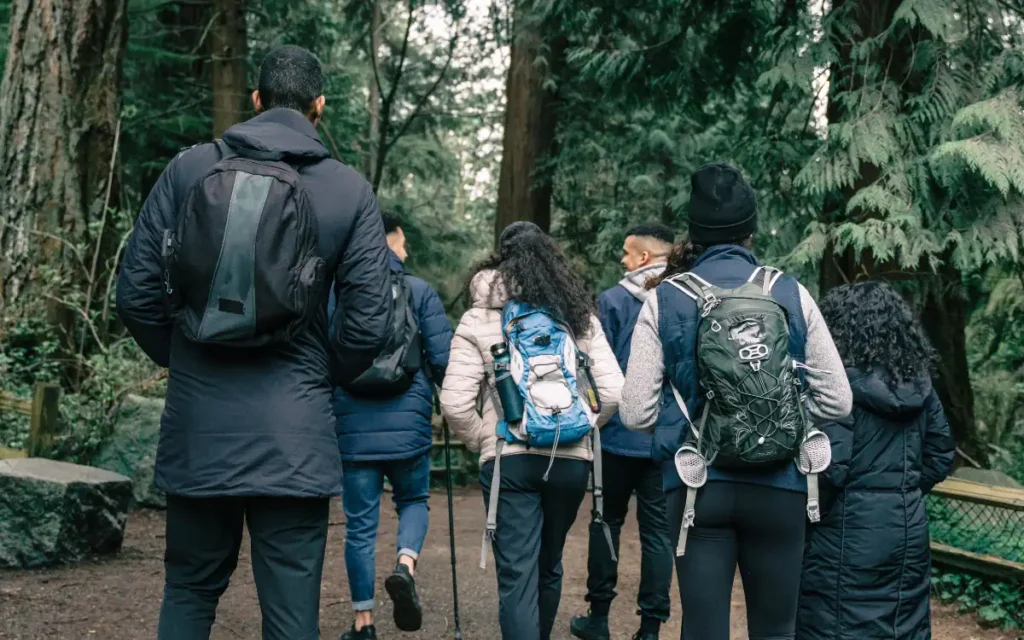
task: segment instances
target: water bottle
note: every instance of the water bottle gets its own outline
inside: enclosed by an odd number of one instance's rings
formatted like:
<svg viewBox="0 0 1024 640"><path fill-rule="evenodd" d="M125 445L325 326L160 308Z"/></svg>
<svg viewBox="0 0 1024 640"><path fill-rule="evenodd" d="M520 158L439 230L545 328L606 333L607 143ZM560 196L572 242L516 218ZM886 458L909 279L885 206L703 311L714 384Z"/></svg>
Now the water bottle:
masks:
<svg viewBox="0 0 1024 640"><path fill-rule="evenodd" d="M522 421L524 410L524 401L511 372L511 357L506 343L502 342L491 346L491 352L494 360L495 380L496 391L501 405L505 420L509 423L517 423Z"/></svg>
<svg viewBox="0 0 1024 640"><path fill-rule="evenodd" d="M602 404L591 369L591 360L589 356L582 352L578 352L577 357L577 388L587 403L591 412L595 414L600 414L602 408Z"/></svg>

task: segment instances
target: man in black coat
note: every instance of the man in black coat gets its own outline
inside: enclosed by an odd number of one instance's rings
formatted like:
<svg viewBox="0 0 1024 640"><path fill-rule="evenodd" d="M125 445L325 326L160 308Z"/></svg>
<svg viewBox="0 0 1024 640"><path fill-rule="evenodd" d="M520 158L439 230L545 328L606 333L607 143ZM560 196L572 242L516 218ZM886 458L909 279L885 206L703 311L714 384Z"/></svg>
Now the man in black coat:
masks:
<svg viewBox="0 0 1024 640"><path fill-rule="evenodd" d="M122 321L147 355L170 372L155 471L157 485L168 494L164 596L158 631L160 640L208 639L217 604L235 568L245 520L251 537L253 571L264 617L263 638L296 640L319 637L319 600L330 496L338 492L342 472L331 403L332 379L353 379L368 367L386 342L392 311L389 287L389 254L373 188L354 170L331 158L315 131L324 106L322 69L313 54L299 47L285 46L272 51L261 66L258 90L252 95L257 116L226 131L222 141L237 154L273 155L297 169L318 223L317 251L336 283L337 306L329 336L326 291L312 323L288 342L250 350L206 345L188 341L167 313L162 290L161 242L165 228L171 230L190 190L222 157L220 146L206 143L181 152L170 162L145 202L128 245L118 283L117 304Z"/></svg>

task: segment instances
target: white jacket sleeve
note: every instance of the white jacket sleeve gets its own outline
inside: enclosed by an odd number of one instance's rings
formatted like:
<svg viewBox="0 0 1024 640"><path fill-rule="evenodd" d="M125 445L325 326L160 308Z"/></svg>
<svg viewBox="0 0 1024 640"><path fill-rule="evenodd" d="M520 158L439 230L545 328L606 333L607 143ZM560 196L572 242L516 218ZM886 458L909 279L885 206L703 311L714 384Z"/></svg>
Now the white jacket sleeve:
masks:
<svg viewBox="0 0 1024 640"><path fill-rule="evenodd" d="M618 410L622 394L624 379L616 358L609 344L599 321L596 317L592 317L590 335L585 348L592 361L592 373L602 405L601 413L598 418L598 427L602 426L610 420Z"/></svg>
<svg viewBox="0 0 1024 640"><path fill-rule="evenodd" d="M485 427L483 419L477 411L477 400L486 378L486 372L483 358L474 339L474 327L476 320L471 310L464 315L452 339L448 366L440 396L442 412L449 425L463 443L473 451L479 452Z"/></svg>

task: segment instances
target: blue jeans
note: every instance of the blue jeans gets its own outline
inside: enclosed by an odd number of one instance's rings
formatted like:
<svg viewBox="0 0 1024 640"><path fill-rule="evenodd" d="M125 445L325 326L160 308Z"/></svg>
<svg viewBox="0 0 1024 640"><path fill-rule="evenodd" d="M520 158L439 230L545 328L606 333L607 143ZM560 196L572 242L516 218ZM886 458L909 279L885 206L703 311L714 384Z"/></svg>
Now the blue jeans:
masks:
<svg viewBox="0 0 1024 640"><path fill-rule="evenodd" d="M380 516L380 505L384 476L391 482L393 499L399 518L397 541L398 556L407 556L415 560L419 557L428 528L430 457L429 452L413 459L364 462L343 461L343 505L346 516L345 562L354 611L373 611L375 599L375 549Z"/></svg>

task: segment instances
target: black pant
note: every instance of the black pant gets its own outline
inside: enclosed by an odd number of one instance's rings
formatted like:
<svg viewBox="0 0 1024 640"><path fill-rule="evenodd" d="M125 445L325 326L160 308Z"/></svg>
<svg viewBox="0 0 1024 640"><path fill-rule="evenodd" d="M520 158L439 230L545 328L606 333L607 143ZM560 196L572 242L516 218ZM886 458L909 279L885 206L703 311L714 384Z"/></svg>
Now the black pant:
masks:
<svg viewBox="0 0 1024 640"><path fill-rule="evenodd" d="M329 499L277 498L191 498L167 496L167 509L164 600L161 608L158 632L158 640L201 640L209 638L218 603L236 566L243 533L243 520L247 523L251 541L252 568L263 618L263 640L311 640L319 638L319 607L322 571L328 526Z"/></svg>
<svg viewBox="0 0 1024 640"><path fill-rule="evenodd" d="M637 503L637 517L641 546L641 576L637 603L642 616L662 621L668 620L670 610L669 592L671 584L673 551L670 545L670 535L660 465L649 459L623 456L605 452L602 456L604 481L604 518L610 528L616 556L619 552L620 533L627 514L630 498L635 492ZM617 563L612 559L602 527L593 521L590 526L587 597L595 614L606 616L612 600L616 597Z"/></svg>
<svg viewBox="0 0 1024 640"><path fill-rule="evenodd" d="M732 587L737 564L741 574L747 610L749 640L790 640L794 638L799 593L806 518L806 494L761 485L712 481L699 490L695 508L696 514L695 527L690 530L684 556L676 559L682 602L683 624L681 638L691 640L729 640ZM687 491L683 488L667 493L668 511L674 546L677 542Z"/></svg>
<svg viewBox="0 0 1024 640"><path fill-rule="evenodd" d="M499 600L499 621L503 640L546 640L550 638L561 596L562 576L562 554L566 538L586 493L590 464L582 460L559 458L554 461L547 482L542 479L549 462L547 456L531 454L517 454L502 457L496 537L492 546L496 568ZM494 464L490 460L482 468L480 474L485 507L488 503Z"/></svg>

